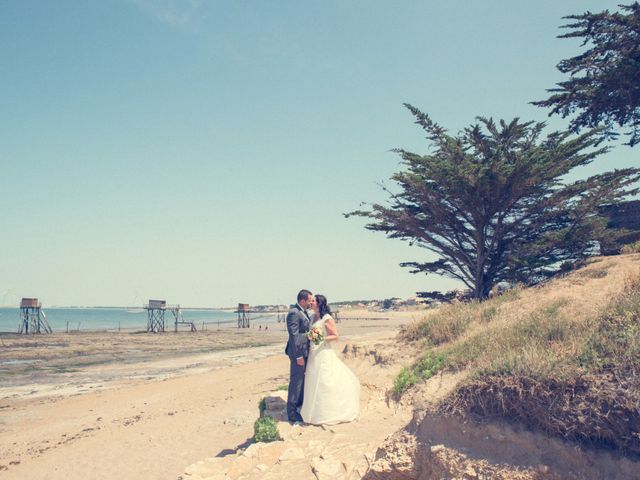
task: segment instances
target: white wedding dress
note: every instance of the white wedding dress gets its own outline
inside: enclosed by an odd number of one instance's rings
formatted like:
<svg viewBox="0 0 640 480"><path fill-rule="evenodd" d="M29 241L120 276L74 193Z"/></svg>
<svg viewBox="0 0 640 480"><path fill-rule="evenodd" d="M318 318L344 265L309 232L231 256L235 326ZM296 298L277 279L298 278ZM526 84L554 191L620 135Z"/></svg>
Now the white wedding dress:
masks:
<svg viewBox="0 0 640 480"><path fill-rule="evenodd" d="M317 345L311 343L307 366L305 371L304 400L300 413L304 421L311 424L334 424L353 421L359 415L360 391L360 384L354 373L340 360L331 346L331 342L324 341ZM312 327L318 327L326 338L327 332L324 323L330 315L326 314L323 318L315 322Z"/></svg>

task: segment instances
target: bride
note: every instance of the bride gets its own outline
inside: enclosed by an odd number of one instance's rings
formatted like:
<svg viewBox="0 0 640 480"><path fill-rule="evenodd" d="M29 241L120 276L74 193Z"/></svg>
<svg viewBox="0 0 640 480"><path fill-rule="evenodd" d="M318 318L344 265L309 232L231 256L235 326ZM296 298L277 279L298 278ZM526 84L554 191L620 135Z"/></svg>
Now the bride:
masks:
<svg viewBox="0 0 640 480"><path fill-rule="evenodd" d="M314 307L316 321L312 324L311 329L317 327L324 336L324 340L317 345L311 342L309 356L305 374L303 403L300 413L304 421L311 424L333 424L352 421L359 415L360 385L356 376L337 356L330 343L338 339L337 329L324 295L315 295L316 303Z"/></svg>

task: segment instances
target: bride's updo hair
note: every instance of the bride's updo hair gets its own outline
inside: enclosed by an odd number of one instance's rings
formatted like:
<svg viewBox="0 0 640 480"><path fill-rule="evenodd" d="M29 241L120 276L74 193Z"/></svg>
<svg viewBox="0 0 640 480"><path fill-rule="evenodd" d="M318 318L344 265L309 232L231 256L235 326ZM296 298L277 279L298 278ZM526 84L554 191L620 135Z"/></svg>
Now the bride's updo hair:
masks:
<svg viewBox="0 0 640 480"><path fill-rule="evenodd" d="M319 316L321 320L323 318L325 314L327 314L331 315L331 311L327 302L326 296L318 294L315 296L317 305L319 310Z"/></svg>

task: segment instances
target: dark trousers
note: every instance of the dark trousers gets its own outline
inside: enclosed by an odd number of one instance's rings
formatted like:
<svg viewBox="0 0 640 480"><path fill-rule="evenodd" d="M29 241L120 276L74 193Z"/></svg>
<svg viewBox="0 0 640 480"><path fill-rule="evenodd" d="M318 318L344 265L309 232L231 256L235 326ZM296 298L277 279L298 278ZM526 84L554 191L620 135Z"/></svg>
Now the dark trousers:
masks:
<svg viewBox="0 0 640 480"><path fill-rule="evenodd" d="M290 361L290 378L288 390L287 407L287 414L289 421L301 421L302 419L297 410L302 406L304 394L304 384L306 361L304 366L297 365L295 358L289 357Z"/></svg>

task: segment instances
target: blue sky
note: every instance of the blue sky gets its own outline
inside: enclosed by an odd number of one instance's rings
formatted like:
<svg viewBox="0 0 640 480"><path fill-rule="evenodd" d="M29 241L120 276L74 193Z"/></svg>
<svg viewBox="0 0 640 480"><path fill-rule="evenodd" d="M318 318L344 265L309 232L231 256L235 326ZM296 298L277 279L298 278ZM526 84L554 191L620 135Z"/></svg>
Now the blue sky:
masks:
<svg viewBox="0 0 640 480"><path fill-rule="evenodd" d="M304 2L125 0L79 1L35 1L7 0L0 2L0 160L0 304L12 304L21 296L37 296L47 305L134 305L156 297L187 306L275 303L290 303L300 287L326 294L330 300L412 296L416 290L450 289L457 284L444 278L412 275L398 263L429 258L429 253L364 229L362 219L344 219L342 213L358 208L361 201L381 201L386 197L377 185L399 168L395 146L422 153L429 147L402 103L412 103L454 133L472 122L476 115L546 121L546 111L529 105L562 78L554 65L580 51L578 41L557 39L562 15L616 8L617 2L597 1L338 1ZM620 145L586 169L588 173L637 164L638 151ZM567 122L552 117L549 128L564 128Z"/></svg>

